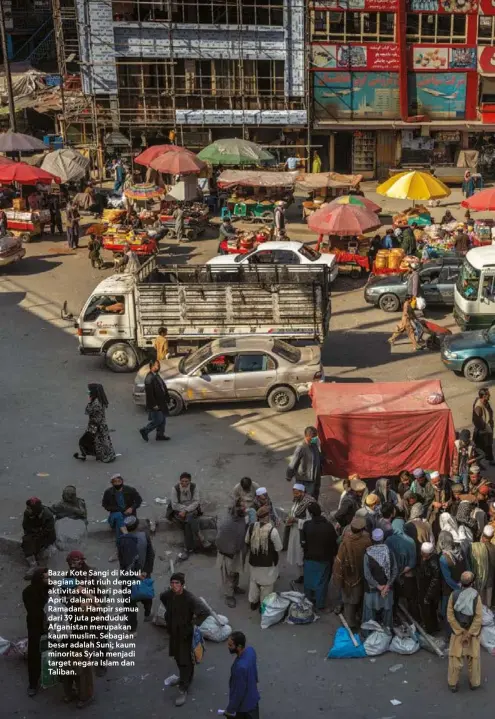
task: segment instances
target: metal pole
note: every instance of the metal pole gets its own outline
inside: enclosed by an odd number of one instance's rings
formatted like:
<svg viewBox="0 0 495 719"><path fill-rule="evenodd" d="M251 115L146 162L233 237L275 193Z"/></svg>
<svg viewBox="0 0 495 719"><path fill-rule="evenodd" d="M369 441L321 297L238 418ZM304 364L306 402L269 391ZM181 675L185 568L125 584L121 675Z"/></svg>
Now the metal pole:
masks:
<svg viewBox="0 0 495 719"><path fill-rule="evenodd" d="M0 37L4 63L4 70L6 78L6 82L9 110L10 128L12 132L16 132L16 121L14 99L12 85L12 80L10 70L10 66L8 58L6 37L5 18L3 0L0 0Z"/></svg>

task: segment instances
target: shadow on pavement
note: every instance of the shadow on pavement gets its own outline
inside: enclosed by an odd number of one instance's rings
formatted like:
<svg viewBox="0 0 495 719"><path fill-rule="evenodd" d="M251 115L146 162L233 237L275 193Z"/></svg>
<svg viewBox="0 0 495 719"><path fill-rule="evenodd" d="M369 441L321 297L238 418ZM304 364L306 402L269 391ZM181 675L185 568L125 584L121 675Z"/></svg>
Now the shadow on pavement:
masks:
<svg viewBox="0 0 495 719"><path fill-rule="evenodd" d="M51 271L62 264L61 262L50 262L37 256L35 257L29 257L22 260L9 267L8 265L5 271L0 272L0 276L10 275L23 276L39 274L45 272Z"/></svg>

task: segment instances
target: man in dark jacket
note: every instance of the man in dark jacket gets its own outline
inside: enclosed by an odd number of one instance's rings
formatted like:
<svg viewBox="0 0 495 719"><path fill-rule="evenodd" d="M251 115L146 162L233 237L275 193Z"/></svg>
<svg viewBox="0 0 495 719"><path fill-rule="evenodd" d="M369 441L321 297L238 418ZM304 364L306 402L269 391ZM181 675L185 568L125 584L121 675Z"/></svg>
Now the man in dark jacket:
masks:
<svg viewBox="0 0 495 719"><path fill-rule="evenodd" d="M24 512L22 526L23 530L22 545L23 552L29 567L26 577L29 580L37 566L37 560L39 555L50 546L55 543L56 538L54 517L48 508L43 505L40 499L36 497L32 497L26 501L26 508Z"/></svg>
<svg viewBox="0 0 495 719"><path fill-rule="evenodd" d="M320 493L321 477L321 471L323 459L316 428L310 426L305 428L303 441L298 444L294 452L286 473L286 479L304 485L306 493L312 495L317 501Z"/></svg>
<svg viewBox="0 0 495 719"><path fill-rule="evenodd" d="M316 609L320 611L324 610L333 563L335 557L337 553L337 535L333 525L322 516L320 507L316 502L309 504L308 511L312 518L305 522L300 532L301 542L304 554L304 591L307 598L315 602Z"/></svg>
<svg viewBox="0 0 495 719"><path fill-rule="evenodd" d="M161 441L170 439L165 433L166 420L170 398L166 385L160 374L160 363L156 360L152 360L149 364L150 370L145 379L146 410L148 411L148 417L149 421L146 427L140 429L139 431L143 439L147 442L149 434L156 429L156 440Z"/></svg>
<svg viewBox="0 0 495 719"><path fill-rule="evenodd" d="M366 484L362 481L358 479L353 479L350 483L350 488L344 496L339 507L334 516L335 521L343 528L349 525L354 517L357 511L361 508L363 495L366 490Z"/></svg>
<svg viewBox="0 0 495 719"><path fill-rule="evenodd" d="M165 616L166 628L169 634L169 655L175 659L179 672L179 679L177 683L179 687L179 695L175 702L175 706L182 706L186 701L188 689L193 678L194 672L194 666L192 656L192 644L195 624L200 625L209 614L205 605L191 593L185 589L185 574L176 572L170 576L170 589L160 594L160 599L165 609Z"/></svg>
<svg viewBox="0 0 495 719"><path fill-rule="evenodd" d="M117 543L118 556L121 572L139 572L141 580L151 577L153 570L155 554L149 534L139 529L138 519L132 515L125 517L124 529ZM151 621L152 598L133 599L131 594L129 598L129 610L127 614L127 619L131 632L136 632L137 626L138 601L143 603L145 615L145 621Z"/></svg>
<svg viewBox="0 0 495 719"><path fill-rule="evenodd" d="M411 227L407 227L403 229L402 234L400 240L400 245L407 256L415 255L417 247L416 243L416 239L414 234L414 230L417 226L415 222Z"/></svg>
<svg viewBox="0 0 495 719"><path fill-rule="evenodd" d="M102 500L102 505L105 510L109 512L108 522L113 529L115 529L117 542L120 536L125 517L131 515L136 516L136 511L142 503L142 499L138 492L133 488L124 484L123 478L120 474L116 474L111 477L111 487L105 490Z"/></svg>

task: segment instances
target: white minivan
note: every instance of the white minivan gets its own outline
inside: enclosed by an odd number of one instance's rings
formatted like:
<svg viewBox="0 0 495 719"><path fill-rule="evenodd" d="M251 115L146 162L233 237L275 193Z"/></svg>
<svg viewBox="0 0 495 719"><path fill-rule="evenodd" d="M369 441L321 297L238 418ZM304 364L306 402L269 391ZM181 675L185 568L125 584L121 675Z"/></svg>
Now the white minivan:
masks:
<svg viewBox="0 0 495 719"><path fill-rule="evenodd" d="M488 328L495 324L495 246L490 245L473 249L467 253L458 278L455 289L455 295L454 318L462 330L474 330Z"/></svg>

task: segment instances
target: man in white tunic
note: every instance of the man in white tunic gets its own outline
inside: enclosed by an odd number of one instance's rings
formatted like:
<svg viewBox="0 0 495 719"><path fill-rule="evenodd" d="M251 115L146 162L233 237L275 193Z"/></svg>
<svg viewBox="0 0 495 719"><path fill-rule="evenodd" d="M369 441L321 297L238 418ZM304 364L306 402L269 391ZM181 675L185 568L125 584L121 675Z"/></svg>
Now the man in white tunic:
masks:
<svg viewBox="0 0 495 719"><path fill-rule="evenodd" d="M304 582L303 569L304 559L303 550L301 544L300 531L306 521L312 518L308 511L308 506L316 501L311 495L306 493L304 485L299 483L293 484L293 503L286 524L289 529L288 547L287 556L287 563L298 566L299 574L298 579L294 580L296 584L301 584Z"/></svg>

